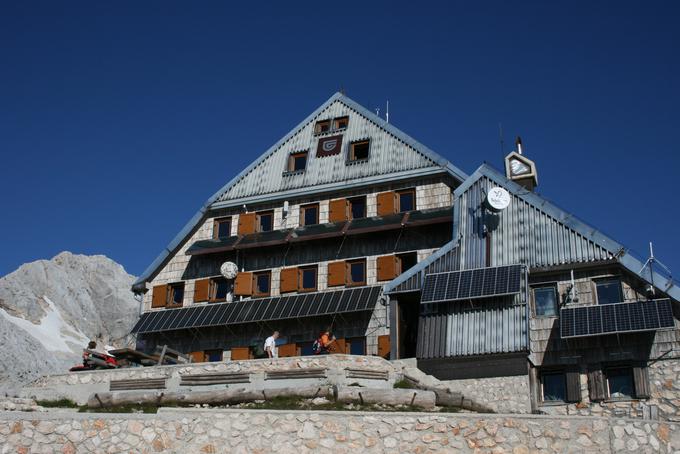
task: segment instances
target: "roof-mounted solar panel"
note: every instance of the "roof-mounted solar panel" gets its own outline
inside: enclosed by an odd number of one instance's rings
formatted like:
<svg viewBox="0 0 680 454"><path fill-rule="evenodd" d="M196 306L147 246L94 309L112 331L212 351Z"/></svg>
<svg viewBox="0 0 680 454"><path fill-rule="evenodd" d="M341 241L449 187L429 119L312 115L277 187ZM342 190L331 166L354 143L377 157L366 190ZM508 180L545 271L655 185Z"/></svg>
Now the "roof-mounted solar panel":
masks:
<svg viewBox="0 0 680 454"><path fill-rule="evenodd" d="M522 271L522 265L509 265L511 266L494 267L429 274L425 278L421 296L421 303L431 303L460 300L474 299L516 294L520 292Z"/></svg>
<svg viewBox="0 0 680 454"><path fill-rule="evenodd" d="M577 307L565 307L560 310L560 330L562 338L568 338L583 337L622 333L652 331L664 329L671 329L675 326L670 299L655 300Z"/></svg>

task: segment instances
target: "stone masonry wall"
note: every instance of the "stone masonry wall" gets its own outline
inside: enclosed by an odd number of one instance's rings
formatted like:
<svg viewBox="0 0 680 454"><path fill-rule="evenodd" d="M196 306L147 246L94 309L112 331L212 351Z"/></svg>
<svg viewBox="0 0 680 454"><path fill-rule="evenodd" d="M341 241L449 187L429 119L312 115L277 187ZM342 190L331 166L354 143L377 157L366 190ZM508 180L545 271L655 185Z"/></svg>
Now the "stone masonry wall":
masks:
<svg viewBox="0 0 680 454"><path fill-rule="evenodd" d="M531 407L528 376L513 376L486 378L464 379L444 381L445 384L451 389L462 393L465 397L485 405L494 411L500 413L517 413L524 414L531 413Z"/></svg>
<svg viewBox="0 0 680 454"><path fill-rule="evenodd" d="M680 451L680 425L650 421L599 418L454 414L278 411L270 410L232 410L160 409L158 414L127 414L27 413L9 412L0 414L0 444L2 452L35 453L111 453L124 452L147 453L262 453L271 452L296 454L313 452L354 453L414 453L437 452L486 453L611 453L616 452L667 453Z"/></svg>

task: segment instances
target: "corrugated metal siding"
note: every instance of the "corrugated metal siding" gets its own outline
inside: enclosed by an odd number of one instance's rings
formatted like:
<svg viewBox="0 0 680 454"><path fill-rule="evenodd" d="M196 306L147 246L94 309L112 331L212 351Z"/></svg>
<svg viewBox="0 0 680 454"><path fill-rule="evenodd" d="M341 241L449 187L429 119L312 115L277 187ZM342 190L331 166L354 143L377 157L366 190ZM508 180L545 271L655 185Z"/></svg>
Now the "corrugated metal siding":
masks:
<svg viewBox="0 0 680 454"><path fill-rule="evenodd" d="M417 358L439 358L517 352L528 350L527 335L526 304L516 304L520 297L512 298L505 297L476 303L473 309L468 302L455 302L439 304L437 308L419 317Z"/></svg>
<svg viewBox="0 0 680 454"><path fill-rule="evenodd" d="M368 177L419 169L439 167L435 162L370 120L337 99L305 126L277 149L216 200L219 202L294 189ZM318 137L313 134L316 121L346 115L350 116L348 128L343 132L342 152L338 155L320 158L316 158L316 150ZM371 141L368 161L349 165L346 163L348 146L351 142L369 138ZM300 174L284 176L289 154L293 152L309 150L309 157L306 171Z"/></svg>
<svg viewBox="0 0 680 454"><path fill-rule="evenodd" d="M491 216L498 224L491 234L491 266L499 266L519 263L534 267L554 266L569 263L577 263L606 260L611 259L615 252L607 250L533 206L515 195L511 195L511 203L505 210L495 215L485 214L481 208L486 192L496 184L486 177L482 177L467 189L455 202L459 207L458 214L459 232L461 239L460 251L461 257L461 269L466 269L485 266L485 240L483 234L484 216Z"/></svg>

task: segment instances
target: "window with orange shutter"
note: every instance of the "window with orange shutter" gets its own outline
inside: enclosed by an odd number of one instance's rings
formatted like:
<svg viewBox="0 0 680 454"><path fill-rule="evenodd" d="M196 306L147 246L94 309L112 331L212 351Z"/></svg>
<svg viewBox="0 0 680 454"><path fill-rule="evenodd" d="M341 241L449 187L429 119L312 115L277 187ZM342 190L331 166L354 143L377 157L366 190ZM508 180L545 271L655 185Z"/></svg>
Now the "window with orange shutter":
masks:
<svg viewBox="0 0 680 454"><path fill-rule="evenodd" d="M399 263L398 265L399 259L394 255L389 255L387 256L382 256L377 258L377 277L378 281L382 281L391 280L395 278L398 274Z"/></svg>
<svg viewBox="0 0 680 454"><path fill-rule="evenodd" d="M378 216L386 216L397 212L397 194L392 191L381 193L377 194L377 212Z"/></svg>
<svg viewBox="0 0 680 454"><path fill-rule="evenodd" d="M243 235L255 233L256 229L256 218L257 214L254 212L249 213L244 213L239 215L238 228L238 234Z"/></svg>
<svg viewBox="0 0 680 454"><path fill-rule="evenodd" d="M240 272L236 277L234 285L234 294L240 296L249 296L252 294L253 282L253 274L250 272Z"/></svg>
<svg viewBox="0 0 680 454"><path fill-rule="evenodd" d="M329 205L329 222L340 222L348 220L349 208L349 201L343 198L343 199L330 200Z"/></svg>
<svg viewBox="0 0 680 454"><path fill-rule="evenodd" d="M283 293L294 292L298 290L298 270L297 266L292 268L282 268L280 275L280 292Z"/></svg>
<svg viewBox="0 0 680 454"><path fill-rule="evenodd" d="M327 282L328 287L346 285L346 262L342 261L337 262L332 262L328 263L328 284Z"/></svg>
<svg viewBox="0 0 680 454"><path fill-rule="evenodd" d="M165 285L154 286L152 293L152 308L165 307L167 300L167 290L168 286L164 284Z"/></svg>
<svg viewBox="0 0 680 454"><path fill-rule="evenodd" d="M194 295L193 302L204 302L209 300L210 283L210 279L203 279L199 280L196 280L194 286Z"/></svg>

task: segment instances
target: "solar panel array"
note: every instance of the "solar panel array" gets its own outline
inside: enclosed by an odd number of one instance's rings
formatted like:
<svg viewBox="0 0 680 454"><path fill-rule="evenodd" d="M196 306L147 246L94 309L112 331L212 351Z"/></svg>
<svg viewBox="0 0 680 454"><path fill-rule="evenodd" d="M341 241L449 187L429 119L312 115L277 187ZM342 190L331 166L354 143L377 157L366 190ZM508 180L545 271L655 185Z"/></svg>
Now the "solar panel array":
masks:
<svg viewBox="0 0 680 454"><path fill-rule="evenodd" d="M651 331L674 327L674 321L670 299L661 300L643 301L637 302L562 308L560 312L560 329L562 338L568 338L592 336L617 333Z"/></svg>
<svg viewBox="0 0 680 454"><path fill-rule="evenodd" d="M381 286L372 286L341 290L247 300L238 302L203 304L185 308L161 310L143 314L131 332L136 333L147 333L213 326L219 326L273 320L289 319L331 314L373 310L381 290Z"/></svg>
<svg viewBox="0 0 680 454"><path fill-rule="evenodd" d="M520 292L520 284L522 272L522 265L509 265L511 266L494 267L430 274L426 276L422 290L421 303L430 303L468 299L484 298L488 297L515 294Z"/></svg>

